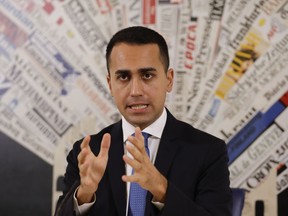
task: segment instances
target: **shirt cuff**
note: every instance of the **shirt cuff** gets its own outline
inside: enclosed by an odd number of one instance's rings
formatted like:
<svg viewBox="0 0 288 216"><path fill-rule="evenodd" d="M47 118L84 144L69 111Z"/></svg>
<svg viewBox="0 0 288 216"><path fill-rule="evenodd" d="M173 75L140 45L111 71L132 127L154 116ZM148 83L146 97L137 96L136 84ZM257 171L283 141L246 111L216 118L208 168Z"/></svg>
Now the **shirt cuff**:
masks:
<svg viewBox="0 0 288 216"><path fill-rule="evenodd" d="M74 202L74 211L76 212L76 216L78 216L85 215L90 209L96 201L96 196L94 193L93 197L92 202L88 203L85 203L81 205L79 205L77 200L76 195L77 192L79 187L77 187L75 191L73 196Z"/></svg>
<svg viewBox="0 0 288 216"><path fill-rule="evenodd" d="M163 208L165 204L164 203L152 201L152 203L158 210L162 210L162 208Z"/></svg>

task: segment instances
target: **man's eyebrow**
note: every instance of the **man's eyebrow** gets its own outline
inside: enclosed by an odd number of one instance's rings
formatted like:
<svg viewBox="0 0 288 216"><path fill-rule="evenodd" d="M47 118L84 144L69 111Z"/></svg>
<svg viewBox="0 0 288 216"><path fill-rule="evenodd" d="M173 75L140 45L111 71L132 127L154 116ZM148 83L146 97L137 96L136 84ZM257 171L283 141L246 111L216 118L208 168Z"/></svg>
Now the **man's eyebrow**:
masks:
<svg viewBox="0 0 288 216"><path fill-rule="evenodd" d="M146 68L141 68L137 70L141 73L143 73L151 71L156 71L156 69L152 67L144 67Z"/></svg>
<svg viewBox="0 0 288 216"><path fill-rule="evenodd" d="M131 71L127 69L119 69L115 71L115 74L120 74L127 73L131 73Z"/></svg>
<svg viewBox="0 0 288 216"><path fill-rule="evenodd" d="M152 67L146 67L144 68L139 68L137 71L140 73L145 73L151 71L156 71L156 69ZM115 75L120 74L124 74L122 73L128 74L126 73L131 73L131 70L127 69L119 69L115 71Z"/></svg>

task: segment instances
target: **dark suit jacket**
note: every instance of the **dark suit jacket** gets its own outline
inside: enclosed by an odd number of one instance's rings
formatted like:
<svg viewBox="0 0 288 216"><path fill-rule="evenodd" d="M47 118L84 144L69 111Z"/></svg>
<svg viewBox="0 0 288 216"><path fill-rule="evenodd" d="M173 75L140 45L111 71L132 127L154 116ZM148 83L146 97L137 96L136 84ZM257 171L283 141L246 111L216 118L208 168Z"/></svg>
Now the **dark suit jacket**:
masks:
<svg viewBox="0 0 288 216"><path fill-rule="evenodd" d="M231 216L232 198L229 186L229 173L227 164L228 160L225 143L221 140L213 136L198 130L187 124L177 120L168 111L167 122L164 129L160 143L155 163L156 168L168 179L168 185L166 201L164 207L160 212L151 202L152 196L148 191L146 206L145 215L180 216ZM125 165L122 157L124 153L123 146L122 122L120 121L104 129L99 133L91 137L90 145L93 152L98 155L101 140L104 133L111 133L111 146L109 152L109 158L106 171L96 193L96 201L88 215L112 216L117 215L125 216L126 204L126 184L121 180L121 176L125 173ZM67 188L59 199L57 215L73 215L73 201L72 197L76 187L79 185L79 178L77 162L77 156L80 150L81 140L74 144L74 146L67 157L68 164L65 176L65 184Z"/></svg>

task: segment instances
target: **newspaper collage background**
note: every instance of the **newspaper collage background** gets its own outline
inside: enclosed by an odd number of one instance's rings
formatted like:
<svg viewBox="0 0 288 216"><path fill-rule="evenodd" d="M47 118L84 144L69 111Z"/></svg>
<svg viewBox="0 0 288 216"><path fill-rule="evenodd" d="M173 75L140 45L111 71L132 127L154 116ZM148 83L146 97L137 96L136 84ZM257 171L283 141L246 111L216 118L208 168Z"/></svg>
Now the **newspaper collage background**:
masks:
<svg viewBox="0 0 288 216"><path fill-rule="evenodd" d="M48 163L54 166L54 156L59 145L64 145L67 151L75 141L87 134L96 133L104 127L120 118L109 92L106 82L105 48L110 37L121 28L134 25L143 25L153 28L163 35L168 43L171 61L171 65L175 70L175 80L173 92L169 94L166 105L175 116L226 141L230 159L229 164L232 187L242 187L252 191L264 182L271 170L278 170L276 186L278 195L288 188L288 107L288 0L208 0L204 1L196 0L78 0L0 0L0 130Z"/></svg>

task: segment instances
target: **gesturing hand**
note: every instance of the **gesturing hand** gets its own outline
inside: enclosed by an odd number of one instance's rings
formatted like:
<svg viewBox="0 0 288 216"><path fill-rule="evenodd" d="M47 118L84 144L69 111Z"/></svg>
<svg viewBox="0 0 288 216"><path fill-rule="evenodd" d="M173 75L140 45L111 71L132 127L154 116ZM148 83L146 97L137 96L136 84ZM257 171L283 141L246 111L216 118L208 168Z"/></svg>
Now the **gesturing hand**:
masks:
<svg viewBox="0 0 288 216"><path fill-rule="evenodd" d="M131 144L126 145L127 150L133 157L133 159L126 155L122 156L125 163L129 165L133 168L134 172L132 176L124 175L122 177L123 182L136 182L143 188L151 192L154 197L154 201L164 202L167 188L167 180L156 168L151 162L149 157L146 152L144 144L144 138L142 135L140 128L137 127L135 130L135 137L129 135L128 140Z"/></svg>
<svg viewBox="0 0 288 216"><path fill-rule="evenodd" d="M108 159L108 153L110 146L111 139L110 134L104 134L101 143L101 147L98 156L95 156L91 150L89 144L90 140L90 136L85 137L81 144L81 151L78 156L78 165L80 176L80 185L76 195L78 202L80 205L84 203L91 202L92 199L104 174L107 165Z"/></svg>

